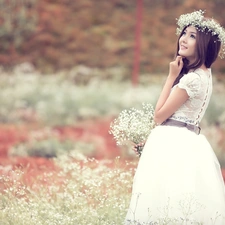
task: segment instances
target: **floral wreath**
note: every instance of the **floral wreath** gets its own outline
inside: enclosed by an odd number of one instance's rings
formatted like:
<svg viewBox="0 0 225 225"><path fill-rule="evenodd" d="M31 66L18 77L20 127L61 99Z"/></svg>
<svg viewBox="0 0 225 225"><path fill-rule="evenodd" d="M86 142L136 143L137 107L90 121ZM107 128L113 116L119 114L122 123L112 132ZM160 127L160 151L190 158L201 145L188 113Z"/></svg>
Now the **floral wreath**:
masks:
<svg viewBox="0 0 225 225"><path fill-rule="evenodd" d="M219 56L222 58L224 58L225 52L225 31L223 27L217 22L212 18L208 19L209 20L204 20L205 18L203 14L206 13L202 10L200 10L190 13L181 15L177 21L178 28L177 29L176 34L179 35L180 35L182 31L186 26L191 25L195 26L197 30L204 32L207 27L209 31L210 31L212 35L218 35L218 38L221 43L221 50Z"/></svg>

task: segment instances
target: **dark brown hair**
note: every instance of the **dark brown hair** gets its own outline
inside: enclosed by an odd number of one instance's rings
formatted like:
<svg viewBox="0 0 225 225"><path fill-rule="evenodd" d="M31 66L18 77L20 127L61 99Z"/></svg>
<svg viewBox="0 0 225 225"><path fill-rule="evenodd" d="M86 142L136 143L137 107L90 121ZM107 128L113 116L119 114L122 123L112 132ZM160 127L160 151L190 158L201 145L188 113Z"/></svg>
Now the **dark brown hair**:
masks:
<svg viewBox="0 0 225 225"><path fill-rule="evenodd" d="M197 26L196 45L196 58L194 62L190 64L189 63L188 59L183 59L184 65L179 75L175 81L173 85L177 84L184 74L187 74L190 69L194 70L198 68L203 64L208 68L210 68L217 58L220 50L221 44L221 43L218 38L218 35L212 35L211 31L207 30L209 29L207 28L203 31L199 30ZM176 56L178 55L179 49L179 40L188 26L187 25L182 31L178 39Z"/></svg>

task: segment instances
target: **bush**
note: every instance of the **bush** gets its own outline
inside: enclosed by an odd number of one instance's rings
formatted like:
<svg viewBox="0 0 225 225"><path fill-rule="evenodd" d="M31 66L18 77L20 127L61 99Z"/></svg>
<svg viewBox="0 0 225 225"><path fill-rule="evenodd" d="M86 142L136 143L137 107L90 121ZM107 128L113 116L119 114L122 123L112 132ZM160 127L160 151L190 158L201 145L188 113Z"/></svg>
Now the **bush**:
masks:
<svg viewBox="0 0 225 225"><path fill-rule="evenodd" d="M68 139L69 140L64 140L60 141L59 139L52 137L54 138L50 138L42 140L32 140L26 143L22 143L12 147L10 150L9 155L14 156L19 156L46 157L44 158L58 157L63 154L68 154L68 152L76 150L77 152L81 152L87 156L91 158L94 154L94 150L95 150L94 144L93 144L77 141L76 142Z"/></svg>

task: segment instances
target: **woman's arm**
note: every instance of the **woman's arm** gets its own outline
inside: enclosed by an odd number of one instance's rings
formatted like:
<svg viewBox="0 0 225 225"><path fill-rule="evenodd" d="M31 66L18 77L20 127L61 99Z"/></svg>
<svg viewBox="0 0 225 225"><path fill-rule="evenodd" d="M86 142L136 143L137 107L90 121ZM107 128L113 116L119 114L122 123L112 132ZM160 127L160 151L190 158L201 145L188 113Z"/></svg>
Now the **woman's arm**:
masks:
<svg viewBox="0 0 225 225"><path fill-rule="evenodd" d="M170 63L170 68L168 77L156 105L154 119L156 123L156 124L160 124L172 115L189 97L186 91L185 90L178 87L176 87L174 91L171 94L171 89L175 80L179 74L183 66L182 56L177 56L176 60Z"/></svg>

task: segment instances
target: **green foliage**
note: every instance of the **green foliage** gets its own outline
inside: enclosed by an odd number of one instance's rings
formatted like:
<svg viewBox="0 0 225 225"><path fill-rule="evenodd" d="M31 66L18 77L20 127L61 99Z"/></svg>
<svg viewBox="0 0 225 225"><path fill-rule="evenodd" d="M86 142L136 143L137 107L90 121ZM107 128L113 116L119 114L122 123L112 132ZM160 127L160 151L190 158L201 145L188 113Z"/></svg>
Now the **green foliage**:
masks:
<svg viewBox="0 0 225 225"><path fill-rule="evenodd" d="M127 82L101 81L96 77L86 86L74 84L64 76L59 74L58 76L46 76L26 75L10 76L6 75L1 77L0 86L1 90L0 95L0 102L1 106L0 111L0 120L2 123L31 122L38 122L43 123L46 125L73 125L76 121L84 119L97 118L107 116L116 116L123 108L141 105L142 102L154 102L160 90L158 86L153 84L148 87L138 87L134 88L131 84Z"/></svg>
<svg viewBox="0 0 225 225"><path fill-rule="evenodd" d="M36 0L12 0L14 1L1 0L0 5L1 10L0 11L0 34L1 42L0 47L1 51L5 52L9 51L12 46L16 48L20 47L23 42L35 31L38 21L36 12L32 10L36 5Z"/></svg>
<svg viewBox="0 0 225 225"><path fill-rule="evenodd" d="M205 118L208 123L208 124L212 125L211 124L217 125L215 124L224 124L225 120L224 115L225 109L225 105L220 103L224 101L223 98L225 97L221 94L214 94L211 99L209 106L206 112Z"/></svg>
<svg viewBox="0 0 225 225"><path fill-rule="evenodd" d="M32 140L26 143L22 143L12 147L10 150L9 155L14 156L21 156L44 157L46 158L57 157L63 154L66 154L71 151L75 151L81 152L85 155L90 157L94 155L94 153L93 155L95 149L93 144L89 144L84 142L68 140L60 140L57 138L52 137L54 138L49 138L41 140Z"/></svg>

